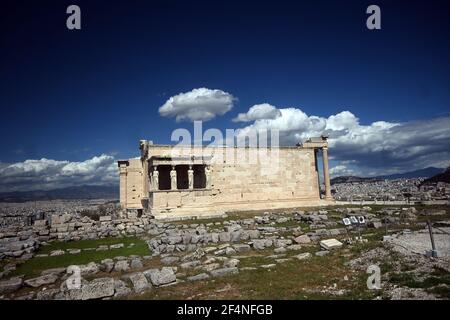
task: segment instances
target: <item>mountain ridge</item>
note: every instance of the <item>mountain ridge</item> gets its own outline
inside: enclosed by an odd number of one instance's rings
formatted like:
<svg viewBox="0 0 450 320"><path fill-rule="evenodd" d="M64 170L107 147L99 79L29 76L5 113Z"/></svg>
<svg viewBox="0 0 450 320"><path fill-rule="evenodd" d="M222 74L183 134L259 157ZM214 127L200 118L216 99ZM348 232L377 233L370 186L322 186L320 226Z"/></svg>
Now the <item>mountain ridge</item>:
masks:
<svg viewBox="0 0 450 320"><path fill-rule="evenodd" d="M405 179L420 178L430 178L436 175L444 173L445 168L428 167L422 169L400 173L388 175L383 175L372 177L345 176L339 176L331 179L331 183L334 184L350 182L372 182L384 180L389 180L405 178Z"/></svg>
<svg viewBox="0 0 450 320"><path fill-rule="evenodd" d="M46 190L21 191L3 192L0 193L0 202L19 202L43 200L65 200L88 199L119 199L119 189L118 185L101 186L95 185L82 185L80 186L76 186Z"/></svg>

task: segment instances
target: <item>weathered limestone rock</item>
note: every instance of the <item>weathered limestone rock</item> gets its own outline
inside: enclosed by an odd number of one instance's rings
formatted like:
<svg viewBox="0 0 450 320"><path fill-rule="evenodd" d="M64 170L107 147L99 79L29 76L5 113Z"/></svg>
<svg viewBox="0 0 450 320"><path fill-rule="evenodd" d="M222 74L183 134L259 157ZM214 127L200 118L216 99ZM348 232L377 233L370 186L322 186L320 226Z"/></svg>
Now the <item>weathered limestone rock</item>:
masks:
<svg viewBox="0 0 450 320"><path fill-rule="evenodd" d="M261 268L268 269L276 267L276 264L267 264L263 265L260 265Z"/></svg>
<svg viewBox="0 0 450 320"><path fill-rule="evenodd" d="M162 258L161 259L161 263L165 265L171 265L179 261L180 259L179 257L173 256L167 256Z"/></svg>
<svg viewBox="0 0 450 320"><path fill-rule="evenodd" d="M374 222L370 222L368 225L369 227L377 229L382 228L383 225L382 224L380 221L372 221Z"/></svg>
<svg viewBox="0 0 450 320"><path fill-rule="evenodd" d="M257 239L253 240L253 245L254 249L258 250L262 250L266 248L272 246L272 240L268 239Z"/></svg>
<svg viewBox="0 0 450 320"><path fill-rule="evenodd" d="M130 268L128 263L129 262L125 260L121 260L116 262L114 267L114 271L119 272L125 272L129 270Z"/></svg>
<svg viewBox="0 0 450 320"><path fill-rule="evenodd" d="M0 294L10 293L16 291L21 288L23 284L23 280L20 278L16 277L6 280L0 281Z"/></svg>
<svg viewBox="0 0 450 320"><path fill-rule="evenodd" d="M133 286L135 292L138 293L142 292L151 288L146 277L142 272L137 272L139 273L135 273L129 276L130 281L132 282Z"/></svg>
<svg viewBox="0 0 450 320"><path fill-rule="evenodd" d="M101 270L108 273L112 271L114 267L114 261L111 259L105 259L101 261L100 270Z"/></svg>
<svg viewBox="0 0 450 320"><path fill-rule="evenodd" d="M299 260L305 260L311 258L312 254L311 256L311 253L307 252L308 253L302 253L295 256L295 258L297 258Z"/></svg>
<svg viewBox="0 0 450 320"><path fill-rule="evenodd" d="M276 248L275 247L274 252L278 254L280 253L284 253L288 250L287 249L283 247L278 247L280 248Z"/></svg>
<svg viewBox="0 0 450 320"><path fill-rule="evenodd" d="M63 255L66 253L62 250L55 250L50 252L50 256L56 256Z"/></svg>
<svg viewBox="0 0 450 320"><path fill-rule="evenodd" d="M57 276L60 276L67 272L65 267L60 267L62 268L53 268L45 270L41 272L41 275L48 275L53 274Z"/></svg>
<svg viewBox="0 0 450 320"><path fill-rule="evenodd" d="M219 241L222 242L230 242L231 238L231 236L230 232L220 232L219 235Z"/></svg>
<svg viewBox="0 0 450 320"><path fill-rule="evenodd" d="M237 259L233 259L235 258L231 259L230 259L224 262L223 266L227 268L237 267L239 265L240 261Z"/></svg>
<svg viewBox="0 0 450 320"><path fill-rule="evenodd" d="M57 275L50 273L52 274L45 275L30 279L24 281L25 284L31 287L37 288L43 285L46 285L55 283L57 281L58 277Z"/></svg>
<svg viewBox="0 0 450 320"><path fill-rule="evenodd" d="M195 260L193 261L185 262L181 264L180 263L180 267L183 269L186 269L193 268L199 265L200 265L200 261L199 260Z"/></svg>
<svg viewBox="0 0 450 320"><path fill-rule="evenodd" d="M250 251L251 249L249 245L245 244L237 244L233 245L233 247L234 248L236 252L240 253Z"/></svg>
<svg viewBox="0 0 450 320"><path fill-rule="evenodd" d="M81 265L79 266L81 270L81 274L82 276L86 275L90 275L95 274L99 272L99 267L96 263L92 262L91 262L86 265Z"/></svg>
<svg viewBox="0 0 450 320"><path fill-rule="evenodd" d="M238 268L234 267L230 267L228 268L224 268L213 270L210 272L212 277L217 277L224 276L228 274L233 274L238 273Z"/></svg>
<svg viewBox="0 0 450 320"><path fill-rule="evenodd" d="M117 280L114 280L114 288L115 292L114 297L118 298L126 296L130 294L131 293L131 289L127 287L126 283L124 281L115 279Z"/></svg>
<svg viewBox="0 0 450 320"><path fill-rule="evenodd" d="M143 268L143 264L141 259L137 257L135 258L133 258L130 263L130 268L133 269L138 269Z"/></svg>
<svg viewBox="0 0 450 320"><path fill-rule="evenodd" d="M324 256L330 253L328 252L330 251L324 250L323 251L319 251L314 254L317 256Z"/></svg>
<svg viewBox="0 0 450 320"><path fill-rule="evenodd" d="M292 245L285 247L289 250L300 250L302 248L301 245L297 244L293 245Z"/></svg>
<svg viewBox="0 0 450 320"><path fill-rule="evenodd" d="M230 235L230 241L233 242L239 242L241 240L241 236L242 232L241 230L237 230L233 231Z"/></svg>
<svg viewBox="0 0 450 320"><path fill-rule="evenodd" d="M227 255L231 255L236 253L236 250L234 248L230 247L226 247L225 250L225 254Z"/></svg>
<svg viewBox="0 0 450 320"><path fill-rule="evenodd" d="M293 240L298 244L306 244L311 243L311 240L308 235L301 235L297 237Z"/></svg>
<svg viewBox="0 0 450 320"><path fill-rule="evenodd" d="M203 271L209 272L213 270L218 269L220 268L220 264L218 263L208 263L210 264L206 264L200 267L200 269L205 270Z"/></svg>
<svg viewBox="0 0 450 320"><path fill-rule="evenodd" d="M112 217L110 216L100 216L99 219L100 222L107 222L112 220Z"/></svg>
<svg viewBox="0 0 450 320"><path fill-rule="evenodd" d="M110 278L99 278L93 280L88 283L82 285L81 292L81 300L99 299L100 298L110 297L114 295L114 279Z"/></svg>
<svg viewBox="0 0 450 320"><path fill-rule="evenodd" d="M36 294L36 300L52 300L54 299L56 295L60 293L60 290L58 289L48 289L40 291Z"/></svg>
<svg viewBox="0 0 450 320"><path fill-rule="evenodd" d="M201 273L196 275L188 277L187 276L187 280L190 281L200 281L209 279L211 277L207 274L205 273Z"/></svg>
<svg viewBox="0 0 450 320"><path fill-rule="evenodd" d="M150 280L153 285L158 286L159 286L171 283L176 281L176 277L172 268L168 267L164 267L160 270L156 269L150 269L146 271L144 271L145 276Z"/></svg>
<svg viewBox="0 0 450 320"><path fill-rule="evenodd" d="M285 247L292 244L292 240L288 239L275 239L273 242L275 247Z"/></svg>
<svg viewBox="0 0 450 320"><path fill-rule="evenodd" d="M249 236L250 239L258 239L260 236L260 231L258 230L248 230L247 232Z"/></svg>

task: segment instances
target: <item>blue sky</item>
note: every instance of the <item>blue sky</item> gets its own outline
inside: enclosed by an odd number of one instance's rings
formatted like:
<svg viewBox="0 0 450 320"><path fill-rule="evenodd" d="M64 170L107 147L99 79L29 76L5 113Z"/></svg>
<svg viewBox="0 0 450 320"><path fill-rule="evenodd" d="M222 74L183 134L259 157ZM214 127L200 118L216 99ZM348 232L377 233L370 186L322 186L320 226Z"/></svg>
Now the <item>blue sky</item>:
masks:
<svg viewBox="0 0 450 320"><path fill-rule="evenodd" d="M162 116L158 110L170 97L199 88L219 90L234 98L231 110L204 123L204 128L243 128L254 125L255 120L244 123L231 121L240 113L246 113L252 106L267 103L279 110L289 108L301 110L307 117L316 116L331 124L328 118L348 110L355 118L343 113L339 119L349 125L323 128L336 137L330 148L335 174L356 173L366 175L415 169L430 165L448 166L450 138L448 128L450 113L450 12L448 1L141 1L6 1L2 6L0 54L1 58L0 88L1 122L0 175L11 177L13 183L15 173L4 171L9 164L19 164L21 175L36 173L36 168L24 169L25 160L49 159L61 162L84 165L87 160L107 154L109 161L136 156L139 139L150 139L157 143L169 143L171 131L179 127L192 128L191 121L176 122L174 118ZM67 6L76 3L81 7L82 30L70 31L65 27ZM382 30L371 31L366 28L366 7L374 3L381 7ZM360 152L363 141L374 145L406 132L408 136L386 143L387 157L376 146ZM293 143L296 137L316 132L307 125L300 125L285 143ZM384 127L380 133L371 125L378 121L396 125L394 129ZM284 113L283 117L293 117L295 121L309 121L298 113ZM271 122L258 119L259 125L274 126Z"/></svg>

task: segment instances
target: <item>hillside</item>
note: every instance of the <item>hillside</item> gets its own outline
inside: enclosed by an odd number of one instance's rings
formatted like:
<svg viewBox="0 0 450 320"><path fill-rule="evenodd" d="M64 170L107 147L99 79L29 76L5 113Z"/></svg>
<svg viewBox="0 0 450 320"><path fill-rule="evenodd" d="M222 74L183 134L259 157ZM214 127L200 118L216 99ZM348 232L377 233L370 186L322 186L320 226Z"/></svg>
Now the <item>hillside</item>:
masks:
<svg viewBox="0 0 450 320"><path fill-rule="evenodd" d="M396 174L387 175L372 177L345 176L341 176L331 179L331 184L347 183L358 182L372 182L384 180L402 179L423 178L429 178L443 174L444 169L432 167L428 167L423 169L407 172Z"/></svg>
<svg viewBox="0 0 450 320"><path fill-rule="evenodd" d="M424 180L422 184L433 184L439 182L441 182L450 183L450 167L448 167L445 171L432 177L425 180Z"/></svg>
<svg viewBox="0 0 450 320"><path fill-rule="evenodd" d="M41 191L38 190L34 191L24 191L6 192L0 193L0 202L18 202L42 200L67 199L119 199L119 190L118 186L95 186L85 185L83 186L69 187L65 188Z"/></svg>

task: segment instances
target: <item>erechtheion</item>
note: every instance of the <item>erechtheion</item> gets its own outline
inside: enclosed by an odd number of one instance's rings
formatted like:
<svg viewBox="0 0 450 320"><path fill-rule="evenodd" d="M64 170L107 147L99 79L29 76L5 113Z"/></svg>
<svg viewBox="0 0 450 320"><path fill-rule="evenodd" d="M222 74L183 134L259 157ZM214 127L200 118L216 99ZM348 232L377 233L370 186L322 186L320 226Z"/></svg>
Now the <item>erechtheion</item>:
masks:
<svg viewBox="0 0 450 320"><path fill-rule="evenodd" d="M328 163L328 145L326 137L308 139L304 143L291 147L261 148L216 146L212 147L198 146L186 146L156 145L146 140L140 140L141 158L118 161L120 176L120 203L124 210L137 210L138 214L149 213L158 218L173 218L187 216L207 216L232 211L273 209L332 204ZM320 193L318 151L322 151L325 192L322 198Z"/></svg>

